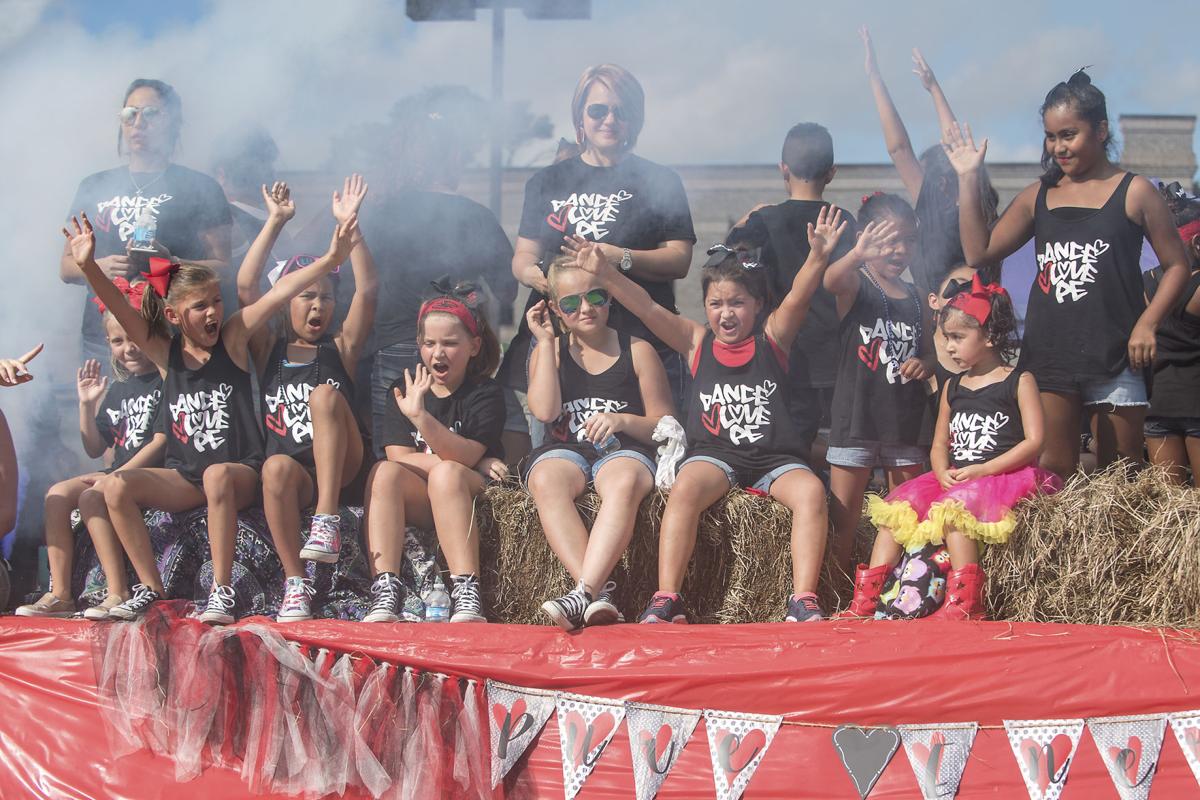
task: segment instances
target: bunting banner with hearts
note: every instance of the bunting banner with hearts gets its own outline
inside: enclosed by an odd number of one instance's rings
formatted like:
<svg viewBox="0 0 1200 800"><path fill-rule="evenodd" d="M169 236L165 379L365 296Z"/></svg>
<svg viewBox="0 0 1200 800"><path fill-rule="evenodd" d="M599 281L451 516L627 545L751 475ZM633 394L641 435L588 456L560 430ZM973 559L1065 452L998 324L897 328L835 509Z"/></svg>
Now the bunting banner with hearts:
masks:
<svg viewBox="0 0 1200 800"><path fill-rule="evenodd" d="M972 722L968 723L928 725L902 725L898 726L908 759L912 767L924 800L938 800L955 797L979 726Z"/></svg>
<svg viewBox="0 0 1200 800"><path fill-rule="evenodd" d="M540 693L530 693L518 687L489 680L486 685L491 741L492 785L493 789L501 782L539 733L555 708L555 697Z"/></svg>
<svg viewBox="0 0 1200 800"><path fill-rule="evenodd" d="M1169 715L1169 721L1172 729L1196 780L1200 784L1200 710L1196 710Z"/></svg>
<svg viewBox="0 0 1200 800"><path fill-rule="evenodd" d="M669 708L627 702L625 719L631 747L636 800L653 800L692 735L701 715L700 711Z"/></svg>
<svg viewBox="0 0 1200 800"><path fill-rule="evenodd" d="M1084 726L1084 719L1071 720L1038 720L1004 721L1004 726L1031 800L1057 800L1065 784Z"/></svg>
<svg viewBox="0 0 1200 800"><path fill-rule="evenodd" d="M844 725L835 729L832 738L833 744L848 775L854 784L861 800L867 797L900 746L901 736L898 730L892 727L874 727L868 728L852 725Z"/></svg>
<svg viewBox="0 0 1200 800"><path fill-rule="evenodd" d="M1141 715L1134 716L1088 719L1087 726L1122 800L1148 800L1167 723L1166 715Z"/></svg>
<svg viewBox="0 0 1200 800"><path fill-rule="evenodd" d="M624 702L564 693L558 695L556 703L564 781L564 793L566 800L572 800L580 790L624 719L626 711Z"/></svg>
<svg viewBox="0 0 1200 800"><path fill-rule="evenodd" d="M774 716L705 710L704 714L714 778L717 800L736 800L744 792L771 744L782 722L782 716Z"/></svg>

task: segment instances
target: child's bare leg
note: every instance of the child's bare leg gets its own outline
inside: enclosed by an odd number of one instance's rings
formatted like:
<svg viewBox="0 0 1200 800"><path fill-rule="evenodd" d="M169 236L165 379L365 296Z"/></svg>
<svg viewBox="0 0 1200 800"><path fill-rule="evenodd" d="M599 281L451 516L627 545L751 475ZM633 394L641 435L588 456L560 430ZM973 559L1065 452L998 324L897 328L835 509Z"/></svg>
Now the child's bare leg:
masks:
<svg viewBox="0 0 1200 800"><path fill-rule="evenodd" d="M1115 406L1103 405L1094 408L1095 412L1092 416L1092 430L1096 441L1098 466L1102 468L1122 457L1138 465L1144 463L1144 423L1146 412L1146 406Z"/></svg>
<svg viewBox="0 0 1200 800"><path fill-rule="evenodd" d="M80 476L56 483L48 490L44 500L44 533L53 593L59 599L68 602L73 602L71 590L71 577L73 562L74 539L70 522L71 512L78 507L81 494L91 486L91 479L97 478L97 473L87 476Z"/></svg>
<svg viewBox="0 0 1200 800"><path fill-rule="evenodd" d="M681 468L670 491L661 522L659 548L659 591L673 594L680 591L695 545L700 514L730 491L730 481L723 469L713 464L701 461L692 461Z"/></svg>
<svg viewBox="0 0 1200 800"><path fill-rule="evenodd" d="M869 567L873 568L884 565L892 566L899 562L904 550L895 540L891 528L880 527L873 544Z"/></svg>
<svg viewBox="0 0 1200 800"><path fill-rule="evenodd" d="M847 574L853 574L854 544L858 526L861 519L864 496L872 471L869 467L845 467L831 464L830 473L830 515L833 521L837 564Z"/></svg>
<svg viewBox="0 0 1200 800"><path fill-rule="evenodd" d="M1188 458L1188 462L1190 466L1192 474L1192 485L1196 486L1200 485L1200 437L1189 436L1184 439Z"/></svg>
<svg viewBox="0 0 1200 800"><path fill-rule="evenodd" d="M304 577L305 571L300 555L300 540L301 510L311 503L314 487L311 479L299 462L287 455L277 454L266 459L262 469L263 509L275 547L287 577Z"/></svg>
<svg viewBox="0 0 1200 800"><path fill-rule="evenodd" d="M1055 392L1043 391L1040 395L1045 415L1044 436L1044 446L1039 463L1042 468L1054 472L1066 481L1079 464L1082 405L1080 396Z"/></svg>
<svg viewBox="0 0 1200 800"><path fill-rule="evenodd" d="M969 564L979 563L979 549L976 541L953 529L947 529L945 537L946 546L950 556L952 569L961 569Z"/></svg>
<svg viewBox="0 0 1200 800"><path fill-rule="evenodd" d="M889 491L893 490L904 482L914 479L927 472L924 464L919 464L915 465L911 465L892 467L887 467L885 470L889 485Z"/></svg>
<svg viewBox="0 0 1200 800"><path fill-rule="evenodd" d="M129 591L123 552L117 536L109 517L103 493L103 482L107 478L103 478L79 496L78 505L85 526L93 543L97 556L106 579L108 595L128 599Z"/></svg>
<svg viewBox="0 0 1200 800"><path fill-rule="evenodd" d="M228 586L232 581L232 568L237 530L237 512L253 503L260 474L250 466L237 463L221 463L208 466L203 473L203 488L208 501L208 530L215 585Z"/></svg>
<svg viewBox="0 0 1200 800"><path fill-rule="evenodd" d="M828 527L828 509L824 487L819 479L807 469L794 469L776 478L770 486L770 495L792 511L791 539L793 584L793 594L816 592L825 550Z"/></svg>
<svg viewBox="0 0 1200 800"><path fill-rule="evenodd" d="M324 384L315 388L308 399L313 427L313 454L316 471L317 492L316 513L336 515L340 508L340 489L353 478L361 466L363 457L363 444L356 420L344 396L332 386Z"/></svg>
<svg viewBox="0 0 1200 800"><path fill-rule="evenodd" d="M589 536L574 501L586 489L586 478L577 465L564 458L549 458L540 461L532 468L527 480L527 486L533 498L547 541L574 581L580 581L589 540Z"/></svg>
<svg viewBox="0 0 1200 800"><path fill-rule="evenodd" d="M161 595L164 590L142 512L142 508L151 507L170 512L178 512L201 506L205 501L204 493L175 470L159 468L122 470L111 474L103 482L103 491L111 522L141 582Z"/></svg>
<svg viewBox="0 0 1200 800"><path fill-rule="evenodd" d="M589 592L594 595L601 590L632 539L637 514L642 501L654 486L654 480L648 469L636 459L621 457L605 462L595 477L595 487L602 501L587 544L580 578Z"/></svg>
<svg viewBox="0 0 1200 800"><path fill-rule="evenodd" d="M1167 473L1171 481L1179 485L1185 485L1187 481L1187 466L1190 460L1188 450L1185 446L1185 440L1182 436L1171 435L1164 437L1145 437L1145 445L1152 465L1163 468Z"/></svg>
<svg viewBox="0 0 1200 800"><path fill-rule="evenodd" d="M441 461L429 471L428 492L439 542L452 575L480 575L478 533L473 512L474 498L484 490L484 479L478 472L458 462Z"/></svg>
<svg viewBox="0 0 1200 800"><path fill-rule="evenodd" d="M376 575L385 572L399 574L403 554L406 525L411 524L427 529L433 525L427 484L416 472L394 461L379 461L373 468L368 478L365 495L365 515L364 524L372 569Z"/></svg>

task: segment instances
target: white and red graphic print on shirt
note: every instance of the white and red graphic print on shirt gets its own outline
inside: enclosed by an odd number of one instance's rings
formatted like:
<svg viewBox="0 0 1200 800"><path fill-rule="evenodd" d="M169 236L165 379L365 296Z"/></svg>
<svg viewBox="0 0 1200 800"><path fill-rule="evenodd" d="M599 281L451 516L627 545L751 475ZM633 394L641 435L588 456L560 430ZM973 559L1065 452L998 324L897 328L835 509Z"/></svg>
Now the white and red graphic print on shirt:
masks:
<svg viewBox="0 0 1200 800"><path fill-rule="evenodd" d="M568 235L575 235L599 242L611 232L610 227L620 212L620 204L632 198L633 194L623 189L611 194L595 193L573 193L566 200L551 200L551 212L546 218L547 224L552 228Z"/></svg>
<svg viewBox="0 0 1200 800"><path fill-rule="evenodd" d="M552 434L559 441L577 441L578 433L592 416L598 413L622 413L629 403L623 401L593 397L587 397L566 401L562 405L562 413L553 425Z"/></svg>
<svg viewBox="0 0 1200 800"><path fill-rule="evenodd" d="M162 194L154 196L139 196L116 195L109 199L97 203L97 214L93 224L96 229L106 233L115 227L121 243L127 242L133 234L136 223L143 210L148 208L155 216L160 216L160 206L173 199L173 195Z"/></svg>
<svg viewBox="0 0 1200 800"><path fill-rule="evenodd" d="M714 436L728 439L732 444L753 443L762 439L771 423L770 399L777 389L776 381L765 380L756 385L740 383L716 383L710 393L699 393L703 412L701 419L706 430Z"/></svg>
<svg viewBox="0 0 1200 800"><path fill-rule="evenodd" d="M1108 250L1110 244L1097 238L1094 242L1047 242L1043 251L1036 256L1038 265L1037 286L1043 293L1049 295L1053 289L1055 302L1062 304L1067 301L1076 302L1088 294L1088 286L1095 283L1098 272L1097 264L1100 256Z"/></svg>
<svg viewBox="0 0 1200 800"><path fill-rule="evenodd" d="M214 389L180 394L169 405L172 435L185 444L191 443L198 452L215 450L226 442L225 434L230 428L229 402L234 388L229 384L223 383Z"/></svg>
<svg viewBox="0 0 1200 800"><path fill-rule="evenodd" d="M909 359L917 356L916 332L913 325L903 322L888 322L878 317L873 326L859 325L859 332L862 343L857 350L858 359L872 372L877 371L880 365L884 365L886 379L891 384L905 384L910 380L901 374L901 366Z"/></svg>
<svg viewBox="0 0 1200 800"><path fill-rule="evenodd" d="M140 448L149 429L150 418L161 396L161 390L156 390L141 396L122 399L120 409L106 409L112 429L114 445L129 450L134 450Z"/></svg>
<svg viewBox="0 0 1200 800"><path fill-rule="evenodd" d="M312 441L312 425L309 398L314 387L305 382L281 384L273 394L265 395L266 414L263 422L267 429L278 436L286 438L290 437L293 442L299 444ZM340 389L340 383L332 378L324 382L336 389Z"/></svg>

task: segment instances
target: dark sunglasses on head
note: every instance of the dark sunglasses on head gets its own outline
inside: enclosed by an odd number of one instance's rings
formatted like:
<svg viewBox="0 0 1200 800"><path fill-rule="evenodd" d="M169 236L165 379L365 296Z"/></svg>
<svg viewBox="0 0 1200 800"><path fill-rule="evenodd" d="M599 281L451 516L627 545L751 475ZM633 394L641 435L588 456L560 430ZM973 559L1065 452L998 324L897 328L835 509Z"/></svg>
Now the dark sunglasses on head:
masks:
<svg viewBox="0 0 1200 800"><path fill-rule="evenodd" d="M601 288L596 288L583 293L564 296L558 299L557 304L560 310L567 315L574 315L579 311L585 299L592 308L601 308L607 305L610 300L609 292Z"/></svg>
<svg viewBox="0 0 1200 800"><path fill-rule="evenodd" d="M163 112L162 108L155 106L146 106L142 107L126 106L119 113L119 118L122 123L126 125L132 125L140 113L143 123L150 124L157 120Z"/></svg>
<svg viewBox="0 0 1200 800"><path fill-rule="evenodd" d="M619 122L626 122L627 118L621 106L598 103L593 103L586 106L586 113L591 120L600 121L605 119L611 111L615 119Z"/></svg>
<svg viewBox="0 0 1200 800"><path fill-rule="evenodd" d="M951 299L964 290L969 287L972 283L971 279L950 279L942 292L942 298L947 300Z"/></svg>
<svg viewBox="0 0 1200 800"><path fill-rule="evenodd" d="M719 266L730 258L736 258L743 269L752 270L759 267L760 263L754 259L749 251L733 248L719 242L710 247L706 252L710 257L702 267L709 268Z"/></svg>

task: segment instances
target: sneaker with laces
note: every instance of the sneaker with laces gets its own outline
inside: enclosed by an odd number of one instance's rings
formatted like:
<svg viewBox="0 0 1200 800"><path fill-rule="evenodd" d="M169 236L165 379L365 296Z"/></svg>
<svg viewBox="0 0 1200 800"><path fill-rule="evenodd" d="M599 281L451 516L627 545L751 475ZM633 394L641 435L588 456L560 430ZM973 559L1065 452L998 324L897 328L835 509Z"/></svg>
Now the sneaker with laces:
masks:
<svg viewBox="0 0 1200 800"><path fill-rule="evenodd" d="M232 587L227 585L214 585L210 593L205 610L200 614L199 620L207 624L232 624L235 620L234 611L236 603L236 596Z"/></svg>
<svg viewBox="0 0 1200 800"><path fill-rule="evenodd" d="M64 600L47 591L36 603L19 606L15 611L16 616L37 617L51 617L60 618L73 616L76 612L75 603L69 600Z"/></svg>
<svg viewBox="0 0 1200 800"><path fill-rule="evenodd" d="M109 612L109 618L126 621L133 620L145 613L152 603L162 599L161 595L150 587L143 584L138 584L132 587L132 594L131 598L113 607Z"/></svg>
<svg viewBox="0 0 1200 800"><path fill-rule="evenodd" d="M607 625L625 621L623 616L615 604L616 583L612 581L607 581L597 595L596 599L589 604L584 614L584 625Z"/></svg>
<svg viewBox="0 0 1200 800"><path fill-rule="evenodd" d="M336 563L339 557L340 545L340 515L313 514L307 541L300 553L301 559L325 563Z"/></svg>
<svg viewBox="0 0 1200 800"><path fill-rule="evenodd" d="M664 623L687 624L688 620L684 609L681 595L676 593L656 592L648 605L639 618L639 623Z"/></svg>
<svg viewBox="0 0 1200 800"><path fill-rule="evenodd" d="M312 580L306 577L290 577L285 581L285 592L276 621L280 623L311 620L310 599L316 593Z"/></svg>
<svg viewBox="0 0 1200 800"><path fill-rule="evenodd" d="M815 622L825 619L825 615L819 604L817 597L814 593L809 592L798 595L792 595L788 601L787 622Z"/></svg>
<svg viewBox="0 0 1200 800"><path fill-rule="evenodd" d="M558 625L566 631L573 631L583 626L585 613L592 603L592 599L585 589L581 581L576 587L566 594L558 598L549 600L542 604L542 610Z"/></svg>
<svg viewBox="0 0 1200 800"><path fill-rule="evenodd" d="M378 575L371 588L372 605L370 610L362 621L371 623L382 622L398 622L399 618L397 613L400 603L400 594L403 588L399 579L394 573L385 572Z"/></svg>
<svg viewBox="0 0 1200 800"><path fill-rule="evenodd" d="M453 586L451 592L454 612L450 618L451 623L470 622L486 623L486 619L482 612L482 604L478 577L472 573L467 575L451 575Z"/></svg>
<svg viewBox="0 0 1200 800"><path fill-rule="evenodd" d="M100 604L90 607L83 612L84 618L95 621L106 620L110 618L110 613L112 609L124 602L120 596L116 595L108 595Z"/></svg>

